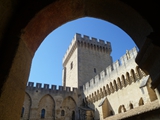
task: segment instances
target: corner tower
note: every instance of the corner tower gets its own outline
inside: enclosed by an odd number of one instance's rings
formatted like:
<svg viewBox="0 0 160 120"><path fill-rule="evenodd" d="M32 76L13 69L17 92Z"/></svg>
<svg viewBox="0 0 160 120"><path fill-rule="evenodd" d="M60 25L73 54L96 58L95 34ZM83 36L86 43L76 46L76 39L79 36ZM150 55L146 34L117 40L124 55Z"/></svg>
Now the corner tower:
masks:
<svg viewBox="0 0 160 120"><path fill-rule="evenodd" d="M62 80L63 86L78 87L82 86L83 85L96 75L106 68L108 66L112 64L113 63L112 58L110 55L112 50L110 42L106 42L103 40L98 40L95 38L90 38L89 36L83 35L76 33L65 55L63 59L63 75Z"/></svg>

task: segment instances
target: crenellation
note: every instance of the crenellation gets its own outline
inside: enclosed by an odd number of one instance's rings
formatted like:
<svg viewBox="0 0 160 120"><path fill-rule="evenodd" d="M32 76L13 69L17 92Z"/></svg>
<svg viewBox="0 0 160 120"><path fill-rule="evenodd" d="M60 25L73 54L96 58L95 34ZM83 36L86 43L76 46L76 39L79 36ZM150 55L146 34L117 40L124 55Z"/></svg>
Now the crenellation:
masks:
<svg viewBox="0 0 160 120"><path fill-rule="evenodd" d="M74 92L77 92L78 90L78 88L72 88L73 93Z"/></svg>
<svg viewBox="0 0 160 120"><path fill-rule="evenodd" d="M113 68L114 70L118 69L118 68L120 65L120 61L118 60L113 63Z"/></svg>
<svg viewBox="0 0 160 120"><path fill-rule="evenodd" d="M103 79L106 75L106 70L102 70L104 71L100 72L100 78Z"/></svg>
<svg viewBox="0 0 160 120"><path fill-rule="evenodd" d="M95 81L93 77L89 82L90 82L90 86L93 86L95 83Z"/></svg>
<svg viewBox="0 0 160 120"><path fill-rule="evenodd" d="M95 83L97 84L100 80L100 75L98 73L95 77Z"/></svg>
<svg viewBox="0 0 160 120"><path fill-rule="evenodd" d="M102 45L106 45L104 41L104 40L99 39L99 43Z"/></svg>
<svg viewBox="0 0 160 120"><path fill-rule="evenodd" d="M34 82L28 82L27 88L28 87L34 87Z"/></svg>
<svg viewBox="0 0 160 120"><path fill-rule="evenodd" d="M85 85L85 89L88 89L89 87L89 83L88 81Z"/></svg>
<svg viewBox="0 0 160 120"><path fill-rule="evenodd" d="M112 66L110 64L106 69L106 74L109 75L110 75L112 70Z"/></svg>
<svg viewBox="0 0 160 120"><path fill-rule="evenodd" d="M42 86L42 83L36 83L36 86L34 86L34 82L28 82L26 89L29 89L27 90L31 89L32 91L32 89L37 90L38 89L42 91L47 91L45 90L50 91L54 91L52 92L57 91L55 92L62 91L66 92L64 91L69 92L74 92L78 89L75 88L72 88L72 91L71 88L72 87L65 87L61 86L57 87L57 85L51 85L51 88L49 84L44 84L44 86Z"/></svg>
<svg viewBox="0 0 160 120"><path fill-rule="evenodd" d="M115 73L114 70L118 70L121 66L125 68L126 68L125 65L130 63L128 61L128 60L135 59L135 58L138 53L136 48L135 47L129 51L126 51L126 54L123 55L120 59L121 60L116 60L113 64L108 66L105 70L102 71L93 78L88 82L87 82L84 87L85 89L83 90L91 89L96 86L98 85L96 84L101 84L101 82L103 79L108 77L109 78L112 74L112 73L114 74ZM94 82L95 79L95 84ZM90 87L89 85L90 82ZM128 54L130 55L127 55Z"/></svg>
<svg viewBox="0 0 160 120"><path fill-rule="evenodd" d="M91 40L95 43L97 43L98 42L96 38L92 37L91 36Z"/></svg>
<svg viewBox="0 0 160 120"><path fill-rule="evenodd" d="M44 84L44 89L49 89L49 84Z"/></svg>
<svg viewBox="0 0 160 120"><path fill-rule="evenodd" d="M57 85L51 85L51 90L56 90L57 89Z"/></svg>
<svg viewBox="0 0 160 120"><path fill-rule="evenodd" d="M63 91L64 89L64 87L63 86L59 86L59 89L57 90Z"/></svg>
<svg viewBox="0 0 160 120"><path fill-rule="evenodd" d="M75 50L75 47L72 47L76 44L78 44L78 40L81 44L81 42L84 43L88 44L90 47L91 44L97 46L102 47L100 48L105 48L109 54L110 52L111 54L112 48L111 47L111 43L110 42L99 39L99 40L95 38L92 37L91 39L89 36L85 35L82 36L81 34L77 33L76 33L73 39L72 40L72 41L68 48L66 53L63 58L63 64L64 62L67 58L67 57L71 55L73 51L74 48Z"/></svg>
<svg viewBox="0 0 160 120"><path fill-rule="evenodd" d="M66 87L66 91L70 92L71 90L71 88L70 87Z"/></svg>
<svg viewBox="0 0 160 120"><path fill-rule="evenodd" d="M40 83L36 83L36 88L38 89L42 88L42 84Z"/></svg>
<svg viewBox="0 0 160 120"><path fill-rule="evenodd" d="M83 36L84 40L88 41L87 40L89 41L90 39L90 37L86 35Z"/></svg>

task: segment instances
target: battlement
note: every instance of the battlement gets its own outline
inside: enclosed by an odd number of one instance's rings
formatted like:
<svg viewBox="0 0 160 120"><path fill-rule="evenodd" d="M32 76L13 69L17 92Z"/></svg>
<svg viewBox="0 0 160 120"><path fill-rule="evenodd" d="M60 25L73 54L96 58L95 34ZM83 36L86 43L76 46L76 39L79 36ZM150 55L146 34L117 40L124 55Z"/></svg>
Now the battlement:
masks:
<svg viewBox="0 0 160 120"><path fill-rule="evenodd" d="M99 39L92 37L88 37L90 36L84 35L82 36L81 34L77 33L76 33L74 37L74 39L75 39L80 42L83 42L81 41L86 42L92 44L101 46L105 46L109 48L111 48L111 43L110 42Z"/></svg>
<svg viewBox="0 0 160 120"><path fill-rule="evenodd" d="M83 89L84 91L88 91L89 89L93 89L92 88L97 86L97 85L102 83L102 85L104 84L104 80L109 80L111 75L116 73L114 72L119 70L118 69L122 68L123 66L124 70L128 64L130 64L131 59L132 60L135 60L136 56L137 56L138 52L135 46L134 48L128 51L127 49L126 54L123 55L120 59L120 60L115 61L113 64L109 66L104 70L97 75L84 85L83 84ZM133 63L133 62L131 63L132 65ZM110 82L112 81L107 81Z"/></svg>
<svg viewBox="0 0 160 120"><path fill-rule="evenodd" d="M34 89L38 90L45 91L49 90L54 92L55 91L60 91L73 92L77 92L78 89L77 88L65 87L61 86L57 87L57 85L51 85L51 88L49 84L44 84L42 88L42 83L36 83L36 85L34 86L35 83L33 82L28 82L27 87L26 89L28 90L32 89L30 90Z"/></svg>
<svg viewBox="0 0 160 120"><path fill-rule="evenodd" d="M110 54L112 50L111 45L111 43L110 42L99 39L92 37L90 38L89 36L85 35L82 36L81 34L77 33L76 33L72 40L72 41L69 47L68 48L67 52L66 53L63 58L63 64L69 55L70 57L72 53L75 49L77 45L81 44L82 47L84 45L92 48L93 47L100 49L104 51L106 51Z"/></svg>

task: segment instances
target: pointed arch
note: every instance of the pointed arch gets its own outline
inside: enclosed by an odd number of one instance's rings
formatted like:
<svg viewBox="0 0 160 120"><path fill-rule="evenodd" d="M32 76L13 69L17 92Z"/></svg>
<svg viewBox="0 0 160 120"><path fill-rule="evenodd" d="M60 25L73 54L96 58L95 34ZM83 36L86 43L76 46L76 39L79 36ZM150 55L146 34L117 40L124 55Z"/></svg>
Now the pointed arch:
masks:
<svg viewBox="0 0 160 120"><path fill-rule="evenodd" d="M38 106L38 113L41 113L42 111L43 110L47 116L48 117L52 119L55 119L55 102L51 95L47 94L43 96L40 100ZM39 120L41 117L42 116L39 116Z"/></svg>
<svg viewBox="0 0 160 120"><path fill-rule="evenodd" d="M126 88L126 81L124 75L121 76L121 80L124 88L125 86Z"/></svg>
<svg viewBox="0 0 160 120"><path fill-rule="evenodd" d="M141 97L139 101L139 106L144 105L144 101L142 97Z"/></svg>
<svg viewBox="0 0 160 120"><path fill-rule="evenodd" d="M102 88L100 88L100 95L102 99L104 96L104 94Z"/></svg>
<svg viewBox="0 0 160 120"><path fill-rule="evenodd" d="M122 106L121 104L118 109L118 113L121 113L122 111L121 112Z"/></svg>
<svg viewBox="0 0 160 120"><path fill-rule="evenodd" d="M114 93L114 89L111 81L110 84L110 89L111 93Z"/></svg>
<svg viewBox="0 0 160 120"><path fill-rule="evenodd" d="M131 80L132 82L136 82L136 77L135 72L132 68L130 72L131 76Z"/></svg>
<svg viewBox="0 0 160 120"><path fill-rule="evenodd" d="M136 66L136 77L139 79L141 79L143 76L140 70L139 66Z"/></svg>
<svg viewBox="0 0 160 120"><path fill-rule="evenodd" d="M110 88L109 90L109 85L107 83L106 87L107 89L107 94L110 95L111 93Z"/></svg>
<svg viewBox="0 0 160 120"><path fill-rule="evenodd" d="M29 119L30 111L32 103L32 101L30 96L26 91L24 101L22 109L23 114L22 117L24 119Z"/></svg>
<svg viewBox="0 0 160 120"><path fill-rule="evenodd" d="M119 89L123 88L122 87L122 84L119 77L117 79L117 84Z"/></svg>
<svg viewBox="0 0 160 120"><path fill-rule="evenodd" d="M130 109L133 109L134 108L132 103L130 103L129 106Z"/></svg>
<svg viewBox="0 0 160 120"><path fill-rule="evenodd" d="M76 111L77 107L77 104L73 97L69 96L65 97L63 101L61 106L62 108L65 112L65 119L72 120L72 111ZM84 98L84 104L87 104L86 98ZM76 116L76 113L75 114Z"/></svg>
<svg viewBox="0 0 160 120"><path fill-rule="evenodd" d="M105 86L103 86L103 92L104 96L107 96L107 92L105 88Z"/></svg>
<svg viewBox="0 0 160 120"><path fill-rule="evenodd" d="M128 72L126 72L126 80L128 85L132 84L131 83L130 76Z"/></svg>
<svg viewBox="0 0 160 120"><path fill-rule="evenodd" d="M117 91L118 90L118 86L117 85L116 80L113 81L114 86L114 90Z"/></svg>

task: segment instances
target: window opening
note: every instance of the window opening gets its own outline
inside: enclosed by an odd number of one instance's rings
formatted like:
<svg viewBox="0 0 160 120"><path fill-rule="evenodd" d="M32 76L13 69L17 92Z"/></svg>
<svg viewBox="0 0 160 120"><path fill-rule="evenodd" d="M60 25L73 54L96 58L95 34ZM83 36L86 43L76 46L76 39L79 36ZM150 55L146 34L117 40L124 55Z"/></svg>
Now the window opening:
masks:
<svg viewBox="0 0 160 120"><path fill-rule="evenodd" d="M41 112L41 118L45 118L45 109L42 109Z"/></svg>

